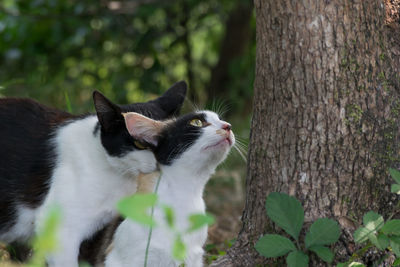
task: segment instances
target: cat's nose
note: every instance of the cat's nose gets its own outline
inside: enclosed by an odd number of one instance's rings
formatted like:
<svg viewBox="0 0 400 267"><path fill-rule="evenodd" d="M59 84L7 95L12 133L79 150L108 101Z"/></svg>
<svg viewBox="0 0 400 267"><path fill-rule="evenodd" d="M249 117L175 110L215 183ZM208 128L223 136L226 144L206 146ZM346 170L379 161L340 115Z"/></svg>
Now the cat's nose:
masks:
<svg viewBox="0 0 400 267"><path fill-rule="evenodd" d="M230 124L228 123L227 123L223 125L222 128L223 129L228 132L230 132L231 128L232 128Z"/></svg>

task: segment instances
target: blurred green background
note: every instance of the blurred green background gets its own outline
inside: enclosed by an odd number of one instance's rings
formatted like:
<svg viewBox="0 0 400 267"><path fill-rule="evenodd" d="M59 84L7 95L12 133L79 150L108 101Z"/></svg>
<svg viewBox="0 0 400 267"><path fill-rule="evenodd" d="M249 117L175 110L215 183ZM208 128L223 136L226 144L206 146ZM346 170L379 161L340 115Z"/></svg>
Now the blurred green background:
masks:
<svg viewBox="0 0 400 267"><path fill-rule="evenodd" d="M66 109L65 93L69 95L74 113L92 110L91 93L94 89L99 90L116 102L123 103L147 100L162 92L177 80L186 80L190 86L189 99L198 105L205 106L216 100L222 100L238 114L245 114L250 112L255 59L255 24L253 10L249 1L239 0L202 1L188 0L140 0L118 1L96 0L2 0L0 4L0 76L1 96L23 96L35 98L44 103Z"/></svg>
<svg viewBox="0 0 400 267"><path fill-rule="evenodd" d="M249 134L255 62L255 15L251 1L239 0L132 0L122 1L98 0L1 0L0 5L0 96L31 97L45 104L76 113L93 112L92 92L95 88L114 101L121 104L140 101L146 101L159 95L177 81L184 80L189 84L188 98L185 111L190 110L193 105L203 108L212 108L228 112L223 117L231 122L236 136L245 144ZM246 164L236 152L229 158L216 173L219 179L211 180L205 193L209 210L219 217L212 243L218 243L228 240L236 235L243 199L243 182Z"/></svg>

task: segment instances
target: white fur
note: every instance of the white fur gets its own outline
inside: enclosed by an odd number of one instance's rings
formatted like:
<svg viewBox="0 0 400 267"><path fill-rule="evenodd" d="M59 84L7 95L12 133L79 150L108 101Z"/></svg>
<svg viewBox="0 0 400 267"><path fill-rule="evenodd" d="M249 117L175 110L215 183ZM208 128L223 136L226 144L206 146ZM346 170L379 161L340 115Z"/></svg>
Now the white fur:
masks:
<svg viewBox="0 0 400 267"><path fill-rule="evenodd" d="M206 114L206 121L212 124L204 128L200 138L184 152L180 158L174 160L171 166L160 166L162 176L158 190L159 203L171 206L175 213L176 218L175 227L183 232L189 228L188 216L194 213L205 213L205 204L202 196L205 185L219 163L225 159L231 147L226 144L214 147L209 147L224 139L217 131L226 123L219 120L215 113L207 111L201 111ZM140 225L128 220L124 220L117 230L114 237L114 247L106 259L106 267L116 267L143 266L149 228ZM154 207L154 218L158 224L153 230L148 259L148 266L155 267L175 267L181 264L172 258L172 252L174 236L170 229L165 225L164 212L160 207ZM207 237L207 228L205 227L197 231L183 236L183 240L187 247L187 252L184 264L189 267L198 267L203 266L203 246ZM230 133L232 144L234 143L234 134Z"/></svg>
<svg viewBox="0 0 400 267"><path fill-rule="evenodd" d="M56 205L60 207L62 215L62 222L58 231L59 250L48 258L49 267L77 267L80 242L90 236L97 230L110 221L117 213L115 208L118 201L125 196L130 195L136 191L136 179L139 172L147 173L155 170L156 164L154 156L150 151L138 150L131 152L120 158L109 156L102 145L99 134L93 136L93 130L98 120L95 115L76 121L59 128L54 139L56 147L57 161L51 180L50 188L42 206L33 211L26 209L19 216L36 222L35 229L40 228L50 208ZM20 228L17 223L13 231L20 232ZM27 225L31 225L24 220Z"/></svg>
<svg viewBox="0 0 400 267"><path fill-rule="evenodd" d="M26 242L31 237L34 230L34 222L36 213L35 210L21 205L19 205L17 209L18 209L17 214L17 222L9 231L4 233L0 235L0 240L8 243L10 242L17 241Z"/></svg>

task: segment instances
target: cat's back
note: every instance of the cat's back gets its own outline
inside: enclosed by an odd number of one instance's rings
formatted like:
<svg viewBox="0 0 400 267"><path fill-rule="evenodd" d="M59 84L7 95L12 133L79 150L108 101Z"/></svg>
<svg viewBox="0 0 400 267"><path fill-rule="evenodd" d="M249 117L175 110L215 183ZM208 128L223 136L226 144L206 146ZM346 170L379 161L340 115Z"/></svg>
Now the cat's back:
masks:
<svg viewBox="0 0 400 267"><path fill-rule="evenodd" d="M22 205L29 208L35 208L40 204L47 190L48 180L50 178L55 159L54 148L51 139L56 128L67 120L74 118L74 116L65 112L52 108L47 107L33 100L28 99L6 98L0 98L0 211L0 232L13 222L16 218L16 206Z"/></svg>
<svg viewBox="0 0 400 267"><path fill-rule="evenodd" d="M31 99L25 98L0 98L0 118L1 130L2 130L16 126L20 127L33 128L37 126L36 129L39 129L39 127L43 127L43 130L49 126L55 125L63 122L69 119L74 118L74 116L68 113L54 108L48 107L37 102ZM36 125L32 125L34 122Z"/></svg>

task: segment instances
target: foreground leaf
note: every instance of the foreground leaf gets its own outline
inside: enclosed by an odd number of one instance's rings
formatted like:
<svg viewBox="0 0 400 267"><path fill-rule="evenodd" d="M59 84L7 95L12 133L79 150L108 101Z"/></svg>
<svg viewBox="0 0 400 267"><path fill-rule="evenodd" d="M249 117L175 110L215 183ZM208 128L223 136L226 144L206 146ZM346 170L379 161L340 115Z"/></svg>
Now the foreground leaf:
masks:
<svg viewBox="0 0 400 267"><path fill-rule="evenodd" d="M215 218L212 215L208 214L193 214L189 216L189 217L190 226L187 232L192 232L197 230L207 225L211 225L215 222Z"/></svg>
<svg viewBox="0 0 400 267"><path fill-rule="evenodd" d="M374 231L373 230L369 230L364 227L361 227L357 229L354 234L354 241L357 243L362 243L368 240L369 235L372 235Z"/></svg>
<svg viewBox="0 0 400 267"><path fill-rule="evenodd" d="M350 267L367 267L363 264L358 262L353 262L348 265Z"/></svg>
<svg viewBox="0 0 400 267"><path fill-rule="evenodd" d="M382 228L384 224L384 220L382 216L372 211L370 211L363 216L363 223L366 229L374 231L374 232L377 231Z"/></svg>
<svg viewBox="0 0 400 267"><path fill-rule="evenodd" d="M399 243L395 241L391 238L390 243L390 247L391 245L392 250L396 255L399 259L400 257L400 243Z"/></svg>
<svg viewBox="0 0 400 267"><path fill-rule="evenodd" d="M173 229L175 225L175 215L173 210L170 206L166 205L162 205L162 208L164 212L165 220L166 221L169 228Z"/></svg>
<svg viewBox="0 0 400 267"><path fill-rule="evenodd" d="M311 226L309 232L307 232L305 240L306 246L308 248L312 246L319 245L328 245L334 243L339 239L340 235L340 228L338 224L333 220L326 218L320 218L315 221Z"/></svg>
<svg viewBox="0 0 400 267"><path fill-rule="evenodd" d="M396 243L400 245L400 236L391 236L390 239L391 240Z"/></svg>
<svg viewBox="0 0 400 267"><path fill-rule="evenodd" d="M300 202L295 198L286 194L282 193L273 192L267 197L266 204L266 208L267 214L271 219L275 223L284 230L296 240L297 240L304 221L304 211L302 206Z"/></svg>
<svg viewBox="0 0 400 267"><path fill-rule="evenodd" d="M391 192L393 193L400 194L400 184L392 184L391 187Z"/></svg>
<svg viewBox="0 0 400 267"><path fill-rule="evenodd" d="M292 251L296 250L296 248L292 241L285 237L279 235L273 234L267 234L269 235L265 235L259 239L255 246L255 248L259 253L265 257L277 257L282 256L286 254L290 251Z"/></svg>
<svg viewBox="0 0 400 267"><path fill-rule="evenodd" d="M312 251L317 254L319 258L320 258L326 262L330 263L333 261L334 255L330 249L324 246L322 246L316 245L318 246L313 246L309 248Z"/></svg>
<svg viewBox="0 0 400 267"><path fill-rule="evenodd" d="M307 255L300 251L297 251L297 250L290 253L289 254L286 259L286 264L287 262L288 267L307 267L308 265L309 259Z"/></svg>
<svg viewBox="0 0 400 267"><path fill-rule="evenodd" d="M389 171L393 179L399 184L400 184L400 171L396 170L397 169L390 168Z"/></svg>
<svg viewBox="0 0 400 267"><path fill-rule="evenodd" d="M173 253L172 251L173 257L177 260L182 261L185 259L186 255L186 247L182 240L180 235L178 235L175 240L174 242L173 249Z"/></svg>
<svg viewBox="0 0 400 267"><path fill-rule="evenodd" d="M57 231L60 225L61 221L61 209L58 207L52 207L47 214L43 224L38 231L37 236L34 241L34 246L35 250L42 252L51 252L56 250L58 246Z"/></svg>
<svg viewBox="0 0 400 267"><path fill-rule="evenodd" d="M398 219L394 219L386 222L382 229L381 228L382 233L389 235L400 235L400 220Z"/></svg>
<svg viewBox="0 0 400 267"><path fill-rule="evenodd" d="M156 194L135 194L135 195L122 199L117 205L118 211L125 217L142 224L151 226L155 226L155 222L152 217L147 213L150 207L154 206L158 198Z"/></svg>
<svg viewBox="0 0 400 267"><path fill-rule="evenodd" d="M379 234L377 237L375 234L372 234L368 237L372 244L374 244L377 248L381 250L385 250L389 245L389 239L386 235L382 234Z"/></svg>
<svg viewBox="0 0 400 267"><path fill-rule="evenodd" d="M57 232L59 227L62 219L61 209L57 206L52 206L49 210L48 214L46 216L42 226L38 230L38 232L34 240L33 245L35 252L33 256L30 260L27 266L32 267L38 267L45 266L45 255L46 255L57 250L59 242L58 243Z"/></svg>

